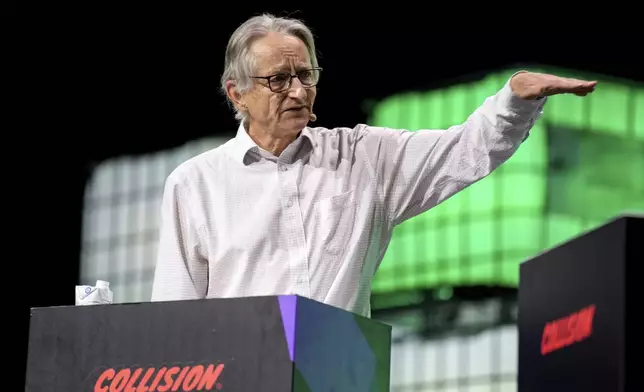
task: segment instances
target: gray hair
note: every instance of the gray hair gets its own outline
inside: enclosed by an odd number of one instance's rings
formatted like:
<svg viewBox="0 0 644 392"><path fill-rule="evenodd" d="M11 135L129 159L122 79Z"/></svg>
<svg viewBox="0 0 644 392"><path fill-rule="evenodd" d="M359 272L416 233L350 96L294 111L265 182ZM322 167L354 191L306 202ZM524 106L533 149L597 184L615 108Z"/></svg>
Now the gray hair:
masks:
<svg viewBox="0 0 644 392"><path fill-rule="evenodd" d="M231 36L226 49L224 69L221 79L221 89L235 112L235 118L240 121L245 121L247 114L238 110L226 95L226 82L232 80L236 81L237 90L241 93L248 91L252 86L251 76L255 68L255 64L250 52L250 47L256 40L265 36L271 32L283 33L301 39L307 48L313 68L318 66L313 34L309 28L300 20L290 18L276 17L270 14L263 14L249 19L238 27Z"/></svg>

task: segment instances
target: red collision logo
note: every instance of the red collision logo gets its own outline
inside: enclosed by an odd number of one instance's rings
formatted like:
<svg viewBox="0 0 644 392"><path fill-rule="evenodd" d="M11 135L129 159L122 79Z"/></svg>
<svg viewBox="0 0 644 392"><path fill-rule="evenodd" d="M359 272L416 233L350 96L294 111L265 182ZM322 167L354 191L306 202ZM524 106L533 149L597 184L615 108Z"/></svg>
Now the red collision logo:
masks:
<svg viewBox="0 0 644 392"><path fill-rule="evenodd" d="M224 369L224 364L211 364L205 365L199 364L194 365L162 367L158 368L153 367L143 368L124 368L120 369L108 368L101 373L96 380L94 387L94 392L163 392L218 391L223 388L219 380L220 376Z"/></svg>
<svg viewBox="0 0 644 392"><path fill-rule="evenodd" d="M553 352L583 341L591 337L593 330L593 325L596 305L591 305L566 316L549 322L545 326L543 330L541 345L541 354L544 356Z"/></svg>

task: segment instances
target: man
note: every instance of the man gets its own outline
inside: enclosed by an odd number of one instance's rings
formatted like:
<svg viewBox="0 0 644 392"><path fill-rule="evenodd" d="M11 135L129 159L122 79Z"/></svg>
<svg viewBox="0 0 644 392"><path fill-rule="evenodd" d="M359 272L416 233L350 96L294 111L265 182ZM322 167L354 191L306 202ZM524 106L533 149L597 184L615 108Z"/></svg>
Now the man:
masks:
<svg viewBox="0 0 644 392"><path fill-rule="evenodd" d="M431 208L489 174L516 151L540 115L546 96L563 93L583 95L594 91L595 83L526 72L517 72L497 94L487 99L464 123L445 130L423 130L412 132L359 125L353 128L328 129L308 126L316 119L313 110L320 73L313 38L308 28L299 21L265 15L251 18L234 32L227 47L222 87L241 123L236 137L223 145L184 162L168 177L163 199L161 239L152 295L153 301L288 294L298 294L369 317L370 313L370 286L396 225Z"/></svg>

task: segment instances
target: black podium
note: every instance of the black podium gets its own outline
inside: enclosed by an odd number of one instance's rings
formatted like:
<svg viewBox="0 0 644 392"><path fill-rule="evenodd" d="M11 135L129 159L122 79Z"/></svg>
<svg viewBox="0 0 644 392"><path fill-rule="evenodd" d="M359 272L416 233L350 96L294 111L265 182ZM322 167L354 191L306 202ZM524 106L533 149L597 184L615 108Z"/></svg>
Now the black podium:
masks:
<svg viewBox="0 0 644 392"><path fill-rule="evenodd" d="M26 387L27 392L112 392L217 391L228 392L317 392L380 392L389 391L391 327L337 308L297 296L269 296L245 298L41 308L34 308L31 315Z"/></svg>
<svg viewBox="0 0 644 392"><path fill-rule="evenodd" d="M634 297L627 298L626 289L632 287L637 276L633 273L635 267L644 263L644 217L622 216L546 252L520 265L518 334L519 332L518 380L519 392L595 391L599 392L634 391L640 388L631 381L627 390L626 383L637 376L627 371L627 352L635 346L639 331L635 329L627 329L627 314L636 317L639 306Z"/></svg>

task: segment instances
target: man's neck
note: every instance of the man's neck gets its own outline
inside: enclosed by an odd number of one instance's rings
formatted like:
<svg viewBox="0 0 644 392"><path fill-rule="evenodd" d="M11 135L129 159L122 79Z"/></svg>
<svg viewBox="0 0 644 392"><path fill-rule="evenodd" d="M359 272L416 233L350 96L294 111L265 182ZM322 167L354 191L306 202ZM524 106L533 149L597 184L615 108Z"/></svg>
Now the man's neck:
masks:
<svg viewBox="0 0 644 392"><path fill-rule="evenodd" d="M291 135L279 132L272 132L253 125L248 127L247 126L247 131L252 140L261 148L277 157L279 157L284 150L296 139L299 133Z"/></svg>

